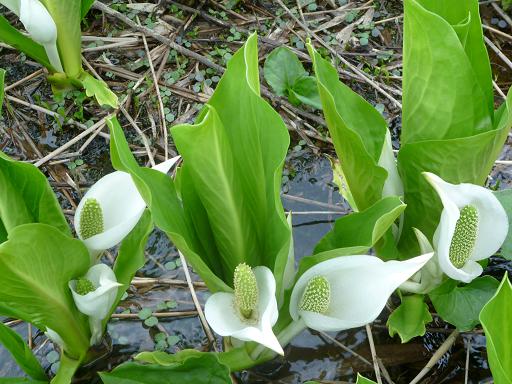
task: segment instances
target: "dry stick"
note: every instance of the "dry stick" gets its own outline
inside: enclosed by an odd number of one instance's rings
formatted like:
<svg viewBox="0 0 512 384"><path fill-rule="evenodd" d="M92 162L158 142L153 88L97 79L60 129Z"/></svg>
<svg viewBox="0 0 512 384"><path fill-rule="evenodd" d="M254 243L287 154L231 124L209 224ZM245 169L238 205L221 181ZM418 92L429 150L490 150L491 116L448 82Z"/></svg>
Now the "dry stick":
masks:
<svg viewBox="0 0 512 384"><path fill-rule="evenodd" d="M382 381L380 369L378 362L378 357L376 353L375 346L372 333L371 328L369 324L366 325L366 330L370 347L373 363L376 379L378 384L382 384Z"/></svg>
<svg viewBox="0 0 512 384"><path fill-rule="evenodd" d="M55 156L63 152L82 139L98 129L99 127L105 125L106 121L111 115L104 117L96 123L63 145L42 158L33 164L37 167L39 167L51 159Z"/></svg>
<svg viewBox="0 0 512 384"><path fill-rule="evenodd" d="M126 118L130 124L134 128L141 138L144 146L146 150L147 155L152 166L155 166L156 164L150 148L148 139L131 116L121 104L119 108Z"/></svg>
<svg viewBox="0 0 512 384"><path fill-rule="evenodd" d="M49 115L57 119L57 120L61 120L62 116L55 112L39 106L37 105L31 104L25 101L9 95L6 95L6 99L22 105L35 110L42 113ZM85 131L85 130L90 129L85 125L80 123L72 119L66 119L66 123L76 126L81 129ZM101 132L100 135L105 138L110 139L110 135L106 133Z"/></svg>
<svg viewBox="0 0 512 384"><path fill-rule="evenodd" d="M468 339L466 348L467 348L466 354L465 371L465 378L464 383L467 384L468 384L469 376L469 361L471 345L471 339Z"/></svg>
<svg viewBox="0 0 512 384"><path fill-rule="evenodd" d="M5 87L4 90L5 92L10 90L26 82L27 81L37 77L44 73L44 69L40 69L20 80L16 82Z"/></svg>
<svg viewBox="0 0 512 384"><path fill-rule="evenodd" d="M298 202L308 204L316 205L318 206L335 210L341 213L346 213L346 210L339 206L318 201L301 197L282 193L281 196L284 199Z"/></svg>
<svg viewBox="0 0 512 384"><path fill-rule="evenodd" d="M338 346L347 352L348 352L369 366L373 366L372 363L362 356L337 340L326 333L321 331L319 333L324 337L331 341Z"/></svg>
<svg viewBox="0 0 512 384"><path fill-rule="evenodd" d="M485 24L482 24L482 27L502 37L512 40L512 35L510 35L500 30L494 28Z"/></svg>
<svg viewBox="0 0 512 384"><path fill-rule="evenodd" d="M173 318L178 317L195 316L199 313L193 309L189 311L183 311L161 312L156 312L151 315L158 318ZM124 319L136 319L140 321L139 314L133 313L124 314L123 312L118 314L112 314L111 318Z"/></svg>
<svg viewBox="0 0 512 384"><path fill-rule="evenodd" d="M168 137L164 107L159 87L159 83L158 78L155 72L153 62L147 42L146 36L143 33L142 38L148 60L149 65L152 76L155 89L158 101L161 123L161 130L163 135L164 141L164 152L165 160L169 159L168 158ZM141 24L138 16L136 16L137 23L140 27ZM150 159L153 157L151 155Z"/></svg>
<svg viewBox="0 0 512 384"><path fill-rule="evenodd" d="M486 43L500 58L507 66L512 69L512 62L508 57L504 55L501 51L490 39L485 36L484 35L484 39Z"/></svg>
<svg viewBox="0 0 512 384"><path fill-rule="evenodd" d="M208 338L210 343L212 344L215 351L218 352L218 349L215 342L215 339L209 326L207 322L200 304L197 298L193 284L190 275L188 268L187 262L183 254L179 251L178 251L187 282L192 298L200 319L201 323L206 335Z"/></svg>
<svg viewBox="0 0 512 384"><path fill-rule="evenodd" d="M136 277L132 280L131 284L136 287L140 286L153 285L169 285L188 286L187 281L183 280L174 279L160 278L142 278ZM193 282L195 289L205 289L207 288L205 283L200 281L196 281L198 282Z"/></svg>
<svg viewBox="0 0 512 384"><path fill-rule="evenodd" d="M120 20L132 28L142 33L147 36L151 36L163 44L170 46L171 48L184 55L192 58L207 66L215 69L221 73L224 72L224 68L219 65L212 62L205 57L193 51L181 46L170 39L159 34L146 27L139 25L124 15L112 9L106 5L98 1L95 1L92 7Z"/></svg>
<svg viewBox="0 0 512 384"><path fill-rule="evenodd" d="M327 49L352 70L359 78L367 83L373 87L379 92L387 98L397 107L401 109L402 106L400 102L399 102L379 85L370 78L362 71L355 66L343 57L335 50L328 44L326 43L315 33L307 26L299 20L281 0L275 0L289 15L294 21L310 35L314 38L323 46Z"/></svg>
<svg viewBox="0 0 512 384"><path fill-rule="evenodd" d="M458 330L454 330L434 354L417 376L409 384L417 384L434 366L444 355L455 342L459 334Z"/></svg>

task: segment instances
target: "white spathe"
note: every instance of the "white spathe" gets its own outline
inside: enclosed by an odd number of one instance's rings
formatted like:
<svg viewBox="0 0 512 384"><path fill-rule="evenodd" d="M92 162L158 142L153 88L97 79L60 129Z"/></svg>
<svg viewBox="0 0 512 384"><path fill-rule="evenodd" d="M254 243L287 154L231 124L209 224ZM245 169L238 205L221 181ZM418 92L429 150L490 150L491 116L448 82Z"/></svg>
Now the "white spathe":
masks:
<svg viewBox="0 0 512 384"><path fill-rule="evenodd" d="M381 312L390 296L397 288L425 265L434 254L430 253L404 261L383 261L377 257L365 255L343 256L331 259L317 264L306 271L299 279L293 289L290 302L290 314L294 321L302 320L307 327L319 331L338 331L363 326L375 320ZM308 282L315 276L323 276L330 284L330 301L328 309L325 314L301 310L299 306Z"/></svg>
<svg viewBox="0 0 512 384"><path fill-rule="evenodd" d="M277 322L278 314L278 310L276 296L276 285L274 277L271 271L266 267L261 266L253 268L258 288L258 301L257 308L252 318L248 320L243 318L236 307L234 293L222 292L215 293L207 299L205 306L205 316L212 329L218 334L222 336L230 336L243 341L254 341L272 350L281 355L284 355L283 350L272 330L273 325Z"/></svg>
<svg viewBox="0 0 512 384"><path fill-rule="evenodd" d="M103 177L94 184L87 192L80 202L76 210L74 221L75 230L79 237L89 250L90 254L94 258L105 250L113 247L119 243L126 237L139 221L146 207L146 204L137 189L130 174L120 171L116 171ZM88 199L95 199L101 207L103 216L104 231L87 239L82 238L80 232L80 221L81 213L85 204ZM157 165L152 168L166 174L181 157L177 156Z"/></svg>
<svg viewBox="0 0 512 384"><path fill-rule="evenodd" d="M79 311L88 316L91 330L91 345L95 345L101 340L102 332L102 328L101 324L103 319L105 319L110 312L117 296L118 289L122 284L118 283L115 275L111 268L104 264L96 264L89 269L84 278L90 280L96 289L84 295L80 295L76 291L77 280L70 281L68 285L71 290L74 301Z"/></svg>
<svg viewBox="0 0 512 384"><path fill-rule="evenodd" d="M464 183L456 185L446 182L435 174L424 172L423 175L436 191L440 198L443 206L440 221L433 238L433 244L440 267L444 273L453 279L468 283L481 274L483 270L481 266L477 261L488 258L497 252L503 243L508 233L509 222L506 212L499 201L490 190L480 186ZM460 216L460 210L469 205L477 209L478 217L477 237L470 257L462 268L455 268L450 259L450 248L454 234L457 221Z"/></svg>
<svg viewBox="0 0 512 384"><path fill-rule="evenodd" d="M17 15L32 39L43 46L46 52L51 65L59 72L64 72L60 59L57 47L57 27L52 17L44 5L38 0L0 0L0 4L5 6Z"/></svg>
<svg viewBox="0 0 512 384"><path fill-rule="evenodd" d="M398 172L398 170L393 150L390 132L387 129L381 153L378 163L379 166L385 169L389 173L384 184L382 192L382 197L393 196L403 196L404 194L403 184Z"/></svg>

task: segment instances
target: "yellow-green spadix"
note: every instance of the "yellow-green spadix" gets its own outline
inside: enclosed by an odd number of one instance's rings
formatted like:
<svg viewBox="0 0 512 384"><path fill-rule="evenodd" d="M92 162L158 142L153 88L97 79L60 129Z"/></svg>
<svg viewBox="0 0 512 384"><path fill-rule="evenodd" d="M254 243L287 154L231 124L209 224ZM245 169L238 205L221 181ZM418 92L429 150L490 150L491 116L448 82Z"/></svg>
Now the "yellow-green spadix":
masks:
<svg viewBox="0 0 512 384"><path fill-rule="evenodd" d="M52 17L44 5L38 0L0 0L0 4L5 6L19 17L21 22L32 39L33 40L44 47L50 63L57 72L64 72L59 55L56 42L57 40L57 27Z"/></svg>
<svg viewBox="0 0 512 384"><path fill-rule="evenodd" d="M92 257L96 257L105 250L115 246L123 240L137 224L145 209L146 204L140 195L130 175L124 172L116 171L101 178L89 189L80 202L76 210L74 221L75 230L88 249ZM177 156L157 165L152 168L166 174L181 157Z"/></svg>
<svg viewBox="0 0 512 384"><path fill-rule="evenodd" d="M433 245L439 265L443 272L453 279L468 283L481 274L483 270L481 266L477 261L488 258L497 252L503 243L507 235L509 226L507 214L499 201L490 190L480 186L465 183L454 185L443 180L435 174L424 172L423 175L436 191L442 203L443 207L439 223L433 238Z"/></svg>
<svg viewBox="0 0 512 384"><path fill-rule="evenodd" d="M221 336L229 336L244 341L255 341L283 356L283 350L272 330L273 325L277 322L278 314L276 295L276 285L274 277L269 268L262 266L251 268L245 264L240 264L235 273L235 292L218 292L209 297L205 305L205 316L212 329Z"/></svg>
<svg viewBox="0 0 512 384"><path fill-rule="evenodd" d="M425 265L434 253L430 253L404 261L389 261L385 262L374 256L364 255L344 256L335 258L316 264L305 272L298 280L293 289L290 301L290 315L295 322L303 322L304 326L319 331L339 331L365 325L376 319L383 309L389 297L397 288Z"/></svg>

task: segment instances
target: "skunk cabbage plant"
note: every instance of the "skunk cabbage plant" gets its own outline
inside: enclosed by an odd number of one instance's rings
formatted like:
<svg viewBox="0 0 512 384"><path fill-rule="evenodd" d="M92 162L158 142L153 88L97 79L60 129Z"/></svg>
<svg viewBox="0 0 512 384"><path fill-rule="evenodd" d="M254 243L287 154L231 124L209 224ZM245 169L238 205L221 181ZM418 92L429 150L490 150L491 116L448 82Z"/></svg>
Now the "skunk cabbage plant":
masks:
<svg viewBox="0 0 512 384"><path fill-rule="evenodd" d="M87 96L94 96L100 105L106 105L116 108L118 101L116 96L103 81L97 79L82 69L81 54L81 36L80 23L92 4L91 0L0 0L0 4L15 14L27 32L27 36L12 26L4 15L0 15L0 41L12 46L29 56L48 69L50 74L49 79L55 90L63 89L75 86L85 89Z"/></svg>
<svg viewBox="0 0 512 384"><path fill-rule="evenodd" d="M216 292L207 301L205 305L205 316L212 329L221 336L228 336L245 341L255 341L279 354L284 355L283 350L272 330L278 318L278 309L275 290L276 286L273 274L267 267L256 267L252 269L246 264L240 264L234 271L234 292Z"/></svg>
<svg viewBox="0 0 512 384"><path fill-rule="evenodd" d="M439 224L434 235L434 246L440 267L444 273L453 279L468 283L481 274L483 269L478 261L488 258L496 253L503 243L508 233L509 226L507 214L500 202L491 191L483 187L471 184L462 184L454 185L446 182L434 174L426 173L424 175L440 197L443 207Z"/></svg>
<svg viewBox="0 0 512 384"><path fill-rule="evenodd" d="M117 171L104 176L91 186L78 205L75 213L74 222L75 230L78 236L85 244L94 260L105 250L114 247L122 241L139 221L145 210L146 204L140 195L129 174ZM177 156L157 165L152 168L166 174L181 157Z"/></svg>
<svg viewBox="0 0 512 384"><path fill-rule="evenodd" d="M235 268L243 262L252 267L265 266L275 275L277 295L282 291L282 279L288 259L291 232L285 216L279 194L282 168L289 142L288 132L281 118L260 95L256 34L252 35L245 44L232 58L212 97L198 116L196 124L171 127L171 133L184 162L178 170L175 181L153 170L139 167L131 154L119 124L114 118L108 122L111 130L111 156L115 169L129 172L152 213L156 225L166 232L173 242L184 255L212 292L232 292Z"/></svg>
<svg viewBox="0 0 512 384"><path fill-rule="evenodd" d="M364 235L365 231L356 234L346 224L363 216L376 219L373 213L384 207L385 196L402 197L405 204L399 216L387 215L388 219L397 220L377 242L367 234L364 243L373 247L381 259L405 259L432 250L436 253L426 266L400 287L405 291L418 294L414 300L406 295L396 314L409 313L408 317L395 315L389 327L397 331L404 340L425 333L424 323L431 320L423 294L429 294L437 311L444 319L463 330L478 324L478 311L496 288L497 281L489 277L477 278L484 270L478 262L494 254L505 240L509 227L504 209L492 193L482 187L504 143L512 124L512 91L498 109L494 110L494 99L490 64L484 42L477 0L449 3L426 0L404 0L403 107L400 147L396 163L392 151L389 132L384 119L371 105L339 81L336 69L308 44L324 114L340 164L340 191L358 214L340 218L334 227L315 248L315 255L304 260L308 264L329 259ZM454 317L452 308L469 301L475 304L463 310L464 315ZM420 321L413 334L405 334L409 322Z"/></svg>
<svg viewBox="0 0 512 384"><path fill-rule="evenodd" d="M69 383L73 374L78 367L89 359L88 351L91 344L96 344L102 337L108 320L136 272L144 263L144 246L152 226L149 213L143 214L121 243L113 270L102 264L92 266L89 252L83 241L74 238L57 200L45 176L33 165L12 160L0 151L0 242L0 273L5 277L0 287L0 315L20 319L31 323L46 333L61 349L60 368L53 382L60 383ZM27 359L19 354L24 352L12 347L11 351L17 359Z"/></svg>

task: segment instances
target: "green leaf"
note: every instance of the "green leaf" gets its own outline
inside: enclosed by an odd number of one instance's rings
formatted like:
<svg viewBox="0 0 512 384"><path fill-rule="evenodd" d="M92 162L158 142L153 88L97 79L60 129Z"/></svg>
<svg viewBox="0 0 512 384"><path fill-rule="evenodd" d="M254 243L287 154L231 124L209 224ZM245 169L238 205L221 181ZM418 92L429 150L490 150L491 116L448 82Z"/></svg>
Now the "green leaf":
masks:
<svg viewBox="0 0 512 384"><path fill-rule="evenodd" d="M500 256L504 257L508 260L512 260L512 189L508 189L506 190L498 191L494 193L495 195L506 210L509 221L509 231L506 239L501 248Z"/></svg>
<svg viewBox="0 0 512 384"><path fill-rule="evenodd" d="M118 108L118 98L109 88L107 84L103 81L97 79L88 73L84 71L80 78L82 85L85 90L88 97L94 96L96 100L100 106L109 106L113 108Z"/></svg>
<svg viewBox="0 0 512 384"><path fill-rule="evenodd" d="M357 375L357 379L356 384L378 384L373 381L364 377L358 373Z"/></svg>
<svg viewBox="0 0 512 384"><path fill-rule="evenodd" d="M47 381L43 381L33 380L25 378L21 378L15 377L17 378L0 378L0 384L19 384L23 383L32 384L48 384L48 382Z"/></svg>
<svg viewBox="0 0 512 384"><path fill-rule="evenodd" d="M0 152L0 186L0 217L7 234L17 226L23 224L37 222L51 225L58 229L65 234L70 235L70 229L57 200L45 176L34 165L12 160Z"/></svg>
<svg viewBox="0 0 512 384"><path fill-rule="evenodd" d="M440 2L432 0L406 0L405 4L404 35L403 123L401 140L403 144L426 140L452 139L466 137L493 130L493 96L489 61L483 40L477 0ZM456 31L464 31L462 42Z"/></svg>
<svg viewBox="0 0 512 384"><path fill-rule="evenodd" d="M0 314L15 317L34 324L41 329L51 328L65 341L67 354L76 358L82 358L89 347L90 334L87 318L76 309L68 284L69 281L87 273L90 261L89 253L83 243L64 234L52 226L37 223L17 226L10 232L8 241L0 245L0 273L2 280L0 287Z"/></svg>
<svg viewBox="0 0 512 384"><path fill-rule="evenodd" d="M386 170L378 165L385 142L387 127L386 122L377 110L338 79L338 74L335 68L308 44L308 49L312 59L325 118L336 152L341 164L345 180L357 205L356 210L363 210L369 207L381 199L384 185L388 174Z"/></svg>
<svg viewBox="0 0 512 384"><path fill-rule="evenodd" d="M404 297L403 295L401 305L389 316L387 324L391 338L397 333L400 337L403 344L415 337L424 335L426 331L425 325L432 321L432 317L429 311L428 306L424 301L424 295L409 295Z"/></svg>
<svg viewBox="0 0 512 384"><path fill-rule="evenodd" d="M49 384L70 384L76 372L80 366L81 362L80 360L76 360L69 357L63 352L61 352L60 359L58 367L58 371Z"/></svg>
<svg viewBox="0 0 512 384"><path fill-rule="evenodd" d="M144 250L149 236L153 229L153 225L150 213L146 210L137 224L134 228L121 243L113 268L118 283L123 284L118 290L117 297L113 304L109 315L103 320L103 326L105 327L116 308L119 302L125 293L137 271L145 265L145 255Z"/></svg>
<svg viewBox="0 0 512 384"><path fill-rule="evenodd" d="M6 71L5 70L0 68L0 118L2 115L2 110L4 95L4 87L5 75Z"/></svg>
<svg viewBox="0 0 512 384"><path fill-rule="evenodd" d="M461 331L469 331L479 324L479 314L483 307L494 294L499 284L497 280L489 276L485 276L474 279L471 283L462 286L458 286L459 282L451 279L447 280L440 286L428 294L438 314L447 322L455 326Z"/></svg>
<svg viewBox="0 0 512 384"><path fill-rule="evenodd" d="M0 41L1 41L11 46L24 53L44 66L52 72L55 70L50 63L44 48L42 46L20 32L10 24L4 16L0 15Z"/></svg>
<svg viewBox="0 0 512 384"><path fill-rule="evenodd" d="M95 0L82 0L81 3L81 16L82 20L86 16L93 4Z"/></svg>
<svg viewBox="0 0 512 384"><path fill-rule="evenodd" d="M187 220L182 203L177 193L173 180L160 172L147 168L139 167L130 151L128 144L117 119L113 118L106 121L110 128L111 138L110 148L112 164L115 169L130 173L138 189L149 208L156 226L166 233L176 246L182 252L193 267L212 292L230 290L229 286L213 273L209 266L202 257L207 254L202 252L202 246L192 225Z"/></svg>
<svg viewBox="0 0 512 384"><path fill-rule="evenodd" d="M297 80L289 91L289 93L293 94L299 101L303 103L311 106L317 109L322 109L322 105L318 91L317 81L316 83L316 77L306 76Z"/></svg>
<svg viewBox="0 0 512 384"><path fill-rule="evenodd" d="M512 340L512 328L510 320L512 316L512 287L506 273L496 293L483 308L480 314L480 320L484 329L487 343L487 354L493 378L496 384L508 384L512 382L512 351L510 347Z"/></svg>
<svg viewBox="0 0 512 384"><path fill-rule="evenodd" d="M34 379L41 380L46 380L47 377L43 369L31 350L22 338L14 330L0 322L0 342L10 353L20 367L28 375Z"/></svg>
<svg viewBox="0 0 512 384"><path fill-rule="evenodd" d="M109 373L99 373L104 384L172 384L176 383L185 384L207 383L212 384L231 384L230 371L226 366L220 363L216 355L212 353L206 353L185 350L175 355L168 355L164 358L163 353L159 353L156 359L157 364L143 365L135 363L125 363L119 366ZM154 360L146 355L150 353L145 353L141 360L145 359ZM163 361L165 365L156 365Z"/></svg>
<svg viewBox="0 0 512 384"><path fill-rule="evenodd" d="M288 48L283 46L274 49L268 56L264 64L264 77L267 82L275 93L280 96L287 96L287 91L293 88L297 81L308 75L302 64L296 55Z"/></svg>
<svg viewBox="0 0 512 384"><path fill-rule="evenodd" d="M349 255L361 254L366 252L378 242L381 238L390 228L406 207L398 197L386 197L367 209L361 212L357 212L344 216L337 220L333 228L316 246L314 250L314 255L305 257L300 262L298 276L311 267L316 264L334 257Z"/></svg>
<svg viewBox="0 0 512 384"><path fill-rule="evenodd" d="M400 243L401 250L410 256L417 254L417 242L412 228L418 228L431 240L438 223L442 207L438 196L434 189L428 184L421 172L432 172L448 182L456 184L461 183L468 183L483 185L488 175L501 151L512 124L512 92L509 92L506 102L495 113L496 130L483 133L473 136L447 140L432 140L407 144L402 146L398 155L398 166L405 189L405 201L408 206L405 212L404 227Z"/></svg>

